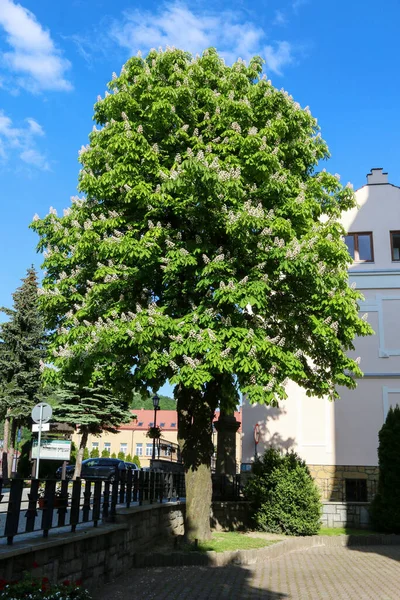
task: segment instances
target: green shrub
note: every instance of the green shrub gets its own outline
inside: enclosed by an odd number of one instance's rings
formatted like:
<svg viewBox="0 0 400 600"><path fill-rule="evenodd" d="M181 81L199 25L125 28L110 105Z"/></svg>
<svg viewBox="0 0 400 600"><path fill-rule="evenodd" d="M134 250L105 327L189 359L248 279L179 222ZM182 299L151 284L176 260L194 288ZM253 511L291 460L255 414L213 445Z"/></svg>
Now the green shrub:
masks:
<svg viewBox="0 0 400 600"><path fill-rule="evenodd" d="M371 523L375 529L381 532L395 533L400 534L400 409L398 405L394 408L390 408L385 422L379 432L379 445L378 449L379 473L378 492L371 504L370 511Z"/></svg>
<svg viewBox="0 0 400 600"><path fill-rule="evenodd" d="M125 458L125 461L131 463L132 463L132 458L131 454L127 454Z"/></svg>
<svg viewBox="0 0 400 600"><path fill-rule="evenodd" d="M252 502L253 510L253 518L257 527L265 531L276 533L284 533L290 535L313 535L319 531L322 508L318 489L310 474L307 465L296 453L292 452L281 454L278 450L271 448L266 451L263 457L253 465L253 474L245 489L245 495Z"/></svg>
<svg viewBox="0 0 400 600"><path fill-rule="evenodd" d="M93 447L90 453L90 458L99 458L99 456L100 456L98 447L95 447L94 449Z"/></svg>
<svg viewBox="0 0 400 600"><path fill-rule="evenodd" d="M84 460L89 458L89 451L87 447L85 447L84 450L83 454L83 458Z"/></svg>
<svg viewBox="0 0 400 600"><path fill-rule="evenodd" d="M132 460L132 462L138 466L138 468L142 468L141 467L140 459L138 455L135 455Z"/></svg>
<svg viewBox="0 0 400 600"><path fill-rule="evenodd" d="M101 457L106 458L110 457L110 453L107 449L103 449L102 454L101 452Z"/></svg>
<svg viewBox="0 0 400 600"><path fill-rule="evenodd" d="M117 456L115 452L114 451L111 455L111 458L115 458L113 459L117 458Z"/></svg>
<svg viewBox="0 0 400 600"><path fill-rule="evenodd" d="M123 460L123 461L125 460L125 456L124 452L120 451L117 456L117 457L119 460Z"/></svg>

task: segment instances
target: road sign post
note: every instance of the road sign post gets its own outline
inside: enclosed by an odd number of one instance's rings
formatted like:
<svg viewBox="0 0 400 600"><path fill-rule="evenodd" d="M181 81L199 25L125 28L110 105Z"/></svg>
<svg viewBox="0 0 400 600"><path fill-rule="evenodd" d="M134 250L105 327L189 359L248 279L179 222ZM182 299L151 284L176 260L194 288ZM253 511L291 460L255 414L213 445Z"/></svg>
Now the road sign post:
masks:
<svg viewBox="0 0 400 600"><path fill-rule="evenodd" d="M46 403L39 403L32 409L31 416L33 421L38 424L38 450L36 462L36 479L40 478L39 477L40 455L41 436L43 424L48 422L52 415L52 409L50 405Z"/></svg>

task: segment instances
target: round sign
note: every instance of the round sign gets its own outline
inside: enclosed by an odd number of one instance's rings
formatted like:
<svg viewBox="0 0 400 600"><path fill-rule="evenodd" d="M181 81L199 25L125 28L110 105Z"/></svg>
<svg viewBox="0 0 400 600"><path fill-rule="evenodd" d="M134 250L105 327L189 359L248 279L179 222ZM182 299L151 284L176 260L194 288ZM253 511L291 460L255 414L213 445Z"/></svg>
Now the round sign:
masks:
<svg viewBox="0 0 400 600"><path fill-rule="evenodd" d="M254 438L255 444L258 444L260 439L260 427L258 423L256 423L256 425L254 427Z"/></svg>
<svg viewBox="0 0 400 600"><path fill-rule="evenodd" d="M39 422L46 423L51 419L52 415L52 408L49 404L45 403L40 403L33 407L31 414L32 420L36 423L41 423Z"/></svg>

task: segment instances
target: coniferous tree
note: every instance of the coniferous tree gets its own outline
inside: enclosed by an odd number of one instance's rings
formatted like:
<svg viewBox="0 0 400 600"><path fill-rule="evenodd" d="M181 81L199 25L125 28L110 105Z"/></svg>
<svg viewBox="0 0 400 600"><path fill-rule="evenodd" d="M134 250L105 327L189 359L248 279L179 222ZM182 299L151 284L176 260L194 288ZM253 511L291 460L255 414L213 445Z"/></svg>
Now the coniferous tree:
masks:
<svg viewBox="0 0 400 600"><path fill-rule="evenodd" d="M11 457L15 443L16 432L19 427L28 424L31 410L36 403L43 399L41 385L41 370L42 362L45 356L45 333L43 321L38 304L38 276L33 266L28 269L26 277L22 281L22 285L13 293L13 309L2 307L0 310L8 316L8 320L0 325L0 413L5 422L3 454L3 467L6 472L7 451Z"/></svg>
<svg viewBox="0 0 400 600"><path fill-rule="evenodd" d="M99 435L104 431L116 433L120 424L127 422L134 418L128 407L128 402L121 397L116 399L110 390L98 383L92 387L81 385L75 382L66 381L60 389L55 392L55 398L58 402L54 409L54 413L58 421L70 424L72 426L77 426L81 437L75 465L74 478L79 477L81 472L82 459L90 453L85 452L89 435Z"/></svg>
<svg viewBox="0 0 400 600"><path fill-rule="evenodd" d="M379 445L378 449L379 469L379 478L377 494L371 505L371 520L374 527L377 531L398 534L400 533L400 408L397 404L396 407L390 407L386 420L379 432Z"/></svg>

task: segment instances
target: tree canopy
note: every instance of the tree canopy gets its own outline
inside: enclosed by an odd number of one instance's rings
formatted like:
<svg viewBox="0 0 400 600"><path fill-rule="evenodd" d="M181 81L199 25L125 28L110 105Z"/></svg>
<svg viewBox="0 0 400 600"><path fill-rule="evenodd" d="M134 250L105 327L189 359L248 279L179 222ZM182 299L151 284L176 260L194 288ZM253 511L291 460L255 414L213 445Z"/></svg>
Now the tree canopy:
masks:
<svg viewBox="0 0 400 600"><path fill-rule="evenodd" d="M247 66L240 60L229 68L212 48L196 59L181 50L170 49L128 59L118 77L115 73L104 98L99 97L94 109L95 126L88 146L82 148L79 189L85 196L73 198L72 206L59 217L53 208L43 220L36 217L32 227L40 234L39 250L46 250L41 304L53 333L50 346L51 358L60 373L74 371L84 363L89 378L99 367L112 382L132 379L132 384L158 389L167 379L181 387L202 391L220 375L229 381L233 398L238 385L251 401L273 403L284 397L287 377L308 389L311 394L337 396L335 385L355 386L352 374L361 375L357 362L345 355L355 336L370 333L369 325L358 317L358 293L347 285L347 266L350 262L339 221L340 214L354 205L352 188L341 186L338 176L315 170L320 160L328 157L328 148L320 136L316 120L284 91L279 91L261 76L262 60L254 57Z"/></svg>
<svg viewBox="0 0 400 600"><path fill-rule="evenodd" d="M47 325L52 331L49 355L56 368L47 370L50 381L79 371L89 384L101 377L115 387L157 391L168 379L173 384L178 412L178 430L186 472L187 505L186 521L189 538L205 539L210 536L212 420L216 408L234 410L240 389L250 401L275 405L285 397L288 378L304 387L310 395L337 397L336 385L355 387L354 377L362 374L356 361L346 355L356 336L371 333L369 325L358 316L359 293L348 286L347 267L351 260L342 238L341 213L356 204L351 186L342 187L339 176L317 170L318 163L329 156L315 118L285 91L276 89L262 75L262 60L258 57L228 67L213 48L194 58L184 51L169 48L129 59L118 75L114 73L104 98L99 96L94 108L94 125L89 144L80 151L79 191L84 194L74 199L61 217L53 207L45 218L34 217L33 229L40 235L39 250L45 252L45 276L40 298Z"/></svg>

